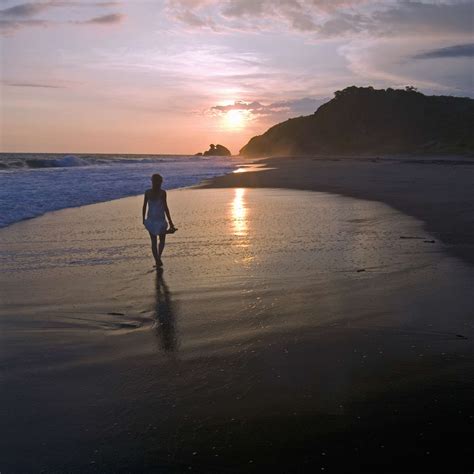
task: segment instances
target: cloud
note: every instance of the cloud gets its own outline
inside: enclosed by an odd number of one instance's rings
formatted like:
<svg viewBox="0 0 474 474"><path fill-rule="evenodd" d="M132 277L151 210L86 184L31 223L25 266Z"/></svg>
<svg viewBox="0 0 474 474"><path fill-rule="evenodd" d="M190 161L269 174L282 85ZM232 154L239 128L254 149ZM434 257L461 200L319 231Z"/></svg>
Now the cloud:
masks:
<svg viewBox="0 0 474 474"><path fill-rule="evenodd" d="M433 35L438 36L444 33L457 34L472 34L472 19L473 9L471 0L454 0L441 2L433 0L414 0L410 1L398 0L260 0L168 0L168 13L178 21L195 28L208 27L210 17L218 30L243 31L268 30L281 31L282 25L288 30L301 33L311 33L318 38L365 35L387 36L410 35Z"/></svg>
<svg viewBox="0 0 474 474"><path fill-rule="evenodd" d="M466 1L438 2L409 1L398 4L396 7L389 9L375 12L372 18L373 22L373 30L382 35L394 35L407 34L415 37L421 35L461 34L472 35L472 29L473 7L472 0Z"/></svg>
<svg viewBox="0 0 474 474"><path fill-rule="evenodd" d="M306 115L314 113L318 107L330 99L326 99L306 97L298 99L273 102L267 105L263 104L259 101L236 101L232 104L212 106L209 112L212 115L223 115L232 110L240 110L248 112L251 118L265 117L278 118L287 118L299 115Z"/></svg>
<svg viewBox="0 0 474 474"><path fill-rule="evenodd" d="M209 17L214 23L213 31L228 32L232 34L268 32L282 36L282 42L291 35L300 38L306 45L314 43L317 51L321 40L327 41L320 47L329 49L329 43L338 44L336 54L341 60L338 67L337 78L345 77L358 85L372 84L378 87L396 87L412 85L434 93L452 91L456 86L464 90L467 77L473 77L465 59L472 57L472 40L472 28L473 8L472 0L168 0L169 14L191 30L209 28ZM435 61L414 61L428 58L449 57L466 58L448 74L434 65ZM306 86L298 85L297 95L292 91L290 97L306 94L304 90L321 92L321 87L312 87L309 78L312 65L308 64L308 72L301 71L298 80L300 84L306 79ZM260 97L269 97L271 86L260 81L247 81L243 78L239 85L245 87L244 91L255 90L256 85L261 87L256 91ZM325 76L326 83L334 84L335 79ZM442 45L459 44L444 51ZM298 73L296 69L290 80L294 81ZM278 55L273 51L269 57Z"/></svg>
<svg viewBox="0 0 474 474"><path fill-rule="evenodd" d="M26 18L38 15L50 9L58 7L107 7L119 5L121 3L116 1L94 2L89 3L85 2L69 1L61 1L49 0L51 1L23 3L15 6L0 10L0 15L5 17Z"/></svg>
<svg viewBox="0 0 474 474"><path fill-rule="evenodd" d="M62 89L65 87L63 86L57 85L44 83L24 82L20 82L2 81L3 84L8 87L15 87L36 88L57 89Z"/></svg>
<svg viewBox="0 0 474 474"><path fill-rule="evenodd" d="M344 57L347 63L347 66L354 76L354 82L358 85L362 85L359 81L364 81L366 85L370 84L376 87L402 87L406 85L413 85L417 87L434 87L438 85L424 81L422 82L407 74L405 68L401 68L401 54L408 45L406 40L397 42L385 41L379 41L375 43L370 39L365 40L355 40L341 46L338 51L340 55ZM408 46L412 47L411 42Z"/></svg>
<svg viewBox="0 0 474 474"><path fill-rule="evenodd" d="M50 26L51 22L44 20L32 20L34 19L28 20L7 20L0 18L0 34L9 34L22 28L29 27L45 27Z"/></svg>
<svg viewBox="0 0 474 474"><path fill-rule="evenodd" d="M8 17L29 17L34 16L43 12L44 11L49 9L53 5L50 3L24 3L6 9L0 10L0 15Z"/></svg>
<svg viewBox="0 0 474 474"><path fill-rule="evenodd" d="M227 2L221 2L225 5L222 9L224 16L233 17L263 15L274 14L278 15L283 13L291 16L298 12L302 14L327 13L368 3L370 0L281 0L277 1L273 0L231 0ZM179 0L181 4L186 4L187 0Z"/></svg>
<svg viewBox="0 0 474 474"><path fill-rule="evenodd" d="M175 18L181 22L193 28L204 28L208 27L214 30L217 30L216 26L212 18L206 17L201 17L189 10L184 10L176 12Z"/></svg>
<svg viewBox="0 0 474 474"><path fill-rule="evenodd" d="M414 59L421 59L444 58L457 58L461 57L465 58L474 56L474 42L469 44L456 45L448 47L436 49L422 53L413 56Z"/></svg>
<svg viewBox="0 0 474 474"><path fill-rule="evenodd" d="M73 23L85 25L96 24L105 24L103 25L119 23L123 20L125 16L123 14L119 14L115 13L116 14L110 14L97 17L84 21L77 22L73 22Z"/></svg>
<svg viewBox="0 0 474 474"><path fill-rule="evenodd" d="M118 5L121 2L113 1L91 2L48 0L50 1L23 3L15 6L0 10L0 33L6 34L10 34L22 28L35 27L50 27L68 24L81 25L105 25L118 23L123 20L124 15L117 13L108 14L95 17L85 20L66 20L56 21L50 18L44 18L40 19L34 18L44 12L47 12L56 8L84 7L91 8L105 8Z"/></svg>

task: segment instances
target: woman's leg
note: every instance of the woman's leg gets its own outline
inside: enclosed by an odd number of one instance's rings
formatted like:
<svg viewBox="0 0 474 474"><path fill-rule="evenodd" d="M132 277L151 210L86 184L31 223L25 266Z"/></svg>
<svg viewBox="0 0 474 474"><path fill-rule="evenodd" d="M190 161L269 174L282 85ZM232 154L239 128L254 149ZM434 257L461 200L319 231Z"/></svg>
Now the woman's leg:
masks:
<svg viewBox="0 0 474 474"><path fill-rule="evenodd" d="M160 259L163 252L165 245L166 237L166 233L159 235L159 257Z"/></svg>
<svg viewBox="0 0 474 474"><path fill-rule="evenodd" d="M150 233L151 243L152 252L156 263L158 264L159 259L159 255L157 247L157 236Z"/></svg>

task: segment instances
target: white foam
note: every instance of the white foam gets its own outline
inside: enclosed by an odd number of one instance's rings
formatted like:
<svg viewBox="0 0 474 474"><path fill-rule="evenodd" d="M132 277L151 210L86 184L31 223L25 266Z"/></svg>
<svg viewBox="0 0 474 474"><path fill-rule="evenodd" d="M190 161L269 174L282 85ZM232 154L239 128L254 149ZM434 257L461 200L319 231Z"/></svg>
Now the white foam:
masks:
<svg viewBox="0 0 474 474"><path fill-rule="evenodd" d="M91 163L74 155L69 155L57 160L54 160L54 165L58 167L68 167L87 166Z"/></svg>

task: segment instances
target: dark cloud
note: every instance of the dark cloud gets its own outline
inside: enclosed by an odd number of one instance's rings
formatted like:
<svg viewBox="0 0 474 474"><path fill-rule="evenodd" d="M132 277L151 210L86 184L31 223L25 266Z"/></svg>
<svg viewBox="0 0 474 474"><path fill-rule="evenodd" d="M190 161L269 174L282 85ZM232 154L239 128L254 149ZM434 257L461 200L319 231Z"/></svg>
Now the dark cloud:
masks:
<svg viewBox="0 0 474 474"><path fill-rule="evenodd" d="M17 82L3 81L5 82L2 82L5 86L12 87L37 88L56 89L61 89L65 87L63 86L43 83Z"/></svg>
<svg viewBox="0 0 474 474"><path fill-rule="evenodd" d="M317 32L320 36L327 37L333 37L343 35L363 33L362 32L368 28L368 22L362 15L337 13L337 14L317 27Z"/></svg>
<svg viewBox="0 0 474 474"><path fill-rule="evenodd" d="M269 107L265 106L258 102L251 102L237 101L233 104L213 106L210 111L214 111L224 113L228 112L232 110L246 110L250 111L255 114L262 114L264 109Z"/></svg>
<svg viewBox="0 0 474 474"><path fill-rule="evenodd" d="M472 0L467 1L441 2L436 2L428 3L420 1L416 1L402 2L393 8L376 12L372 17L372 22L369 26L378 33L382 34L393 35L408 34L421 35L458 34L462 33L472 35L474 6Z"/></svg>
<svg viewBox="0 0 474 474"><path fill-rule="evenodd" d="M328 101L330 99L320 99L307 97L299 99L282 101L276 102L266 105L258 101L247 102L245 101L237 101L232 104L226 105L220 105L214 106L210 109L211 113L218 114L224 114L232 110L240 110L247 111L254 117L262 116L283 117L289 117L299 115L307 115L315 112L319 106Z"/></svg>
<svg viewBox="0 0 474 474"><path fill-rule="evenodd" d="M238 1L232 1L227 3L222 10L223 16L232 17L238 17L250 15L254 16L269 13L268 9L269 5L269 1L253 0L242 0Z"/></svg>
<svg viewBox="0 0 474 474"><path fill-rule="evenodd" d="M448 58L469 57L474 57L474 42L469 44L456 45L448 47L436 49L422 53L412 56L416 59Z"/></svg>
<svg viewBox="0 0 474 474"><path fill-rule="evenodd" d="M107 14L109 15L105 15L97 17L84 21L77 22L73 22L73 23L85 25L96 24L102 24L106 25L109 24L113 24L121 22L124 18L124 15L120 14Z"/></svg>
<svg viewBox="0 0 474 474"><path fill-rule="evenodd" d="M73 1L49 0L51 1L23 3L15 6L0 10L0 34L10 34L22 28L35 27L46 27L63 25L67 24L78 25L109 25L118 23L123 20L124 15L117 13L108 14L95 17L85 20L70 20L56 21L49 19L36 19L30 18L49 10L56 8L79 7L109 7L117 5L121 3L116 1L90 2L82 1Z"/></svg>
<svg viewBox="0 0 474 474"><path fill-rule="evenodd" d="M34 16L41 13L47 9L51 8L51 4L45 3L25 3L1 10L0 11L0 15L7 17L19 17L24 18Z"/></svg>
<svg viewBox="0 0 474 474"><path fill-rule="evenodd" d="M222 12L224 16L233 17L250 16L274 14L284 14L288 15L290 19L294 16L298 17L297 11L302 15L306 15L316 12L333 12L342 8L351 8L363 4L368 3L368 0L281 0L277 1L273 0L231 0L226 2L222 2L223 5ZM175 0L176 3L189 4L188 0ZM215 2L216 4L221 2Z"/></svg>
<svg viewBox="0 0 474 474"><path fill-rule="evenodd" d="M472 35L473 0L429 1L422 0L398 1L370 0L231 0L224 1L216 0L168 0L169 10L175 19L196 28L209 26L208 18L213 17L220 30L231 29L231 30L280 29L282 21L291 30L302 32L311 32L320 37L354 36L360 34L368 34L380 36L397 36L401 34L433 35L466 33Z"/></svg>
<svg viewBox="0 0 474 474"><path fill-rule="evenodd" d="M62 1L50 0L52 1L40 2L35 2L23 3L15 6L0 10L0 15L4 17L27 18L38 15L45 11L58 7L107 7L119 5L121 3L116 1L94 2Z"/></svg>
<svg viewBox="0 0 474 474"><path fill-rule="evenodd" d="M219 2L215 0L168 0L168 4L173 17L192 27L211 27L216 30L235 29L244 29L255 30L254 23L265 22L269 19L278 19L288 22L295 29L303 31L313 30L315 26L312 18L305 10L301 4L302 0L259 0L232 0L224 2ZM258 28L265 28L261 24Z"/></svg>
<svg viewBox="0 0 474 474"><path fill-rule="evenodd" d="M184 23L193 28L206 28L217 29L215 24L212 18L200 16L196 14L189 10L183 10L176 12L176 19Z"/></svg>

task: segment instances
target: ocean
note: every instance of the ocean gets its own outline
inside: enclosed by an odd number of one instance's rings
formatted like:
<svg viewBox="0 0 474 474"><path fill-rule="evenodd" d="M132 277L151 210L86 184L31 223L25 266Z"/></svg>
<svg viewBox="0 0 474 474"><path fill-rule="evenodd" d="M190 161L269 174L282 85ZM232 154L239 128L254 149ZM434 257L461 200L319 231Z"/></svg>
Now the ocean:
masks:
<svg viewBox="0 0 474 474"><path fill-rule="evenodd" d="M75 207L141 194L150 186L150 176L154 173L160 173L164 178L163 189L173 189L194 185L205 179L231 172L240 162L239 158L161 155L50 154L12 153L0 153L0 228L22 220L39 216L47 212L66 208Z"/></svg>

